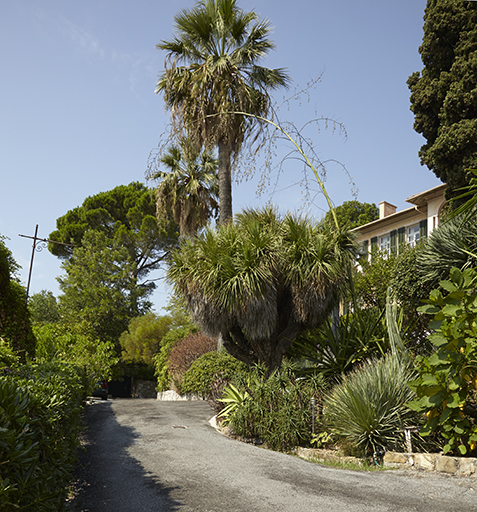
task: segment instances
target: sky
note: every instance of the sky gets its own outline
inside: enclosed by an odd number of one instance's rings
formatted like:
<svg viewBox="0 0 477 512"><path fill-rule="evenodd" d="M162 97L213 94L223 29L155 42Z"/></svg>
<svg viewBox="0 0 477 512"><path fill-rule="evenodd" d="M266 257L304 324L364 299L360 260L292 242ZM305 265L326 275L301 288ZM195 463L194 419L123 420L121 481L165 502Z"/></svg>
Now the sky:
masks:
<svg viewBox="0 0 477 512"><path fill-rule="evenodd" d="M170 119L161 96L154 93L157 80L164 67L164 53L156 49L156 43L173 38L173 15L194 5L194 0L84 0L77 2L61 0L6 0L0 6L0 67L3 78L0 82L0 231L19 266L21 283L27 285L33 241L18 235L33 236L38 224L38 237L45 238L56 228L56 219L82 203L86 197L135 181L146 183L147 160L157 147ZM307 125L306 131L320 159L327 163L325 186L335 206L352 199L370 203L390 202L400 210L409 206L405 198L441 184L434 174L420 164L418 152L425 139L414 131L407 79L413 72L423 70L418 48L421 43L425 0L402 0L396 3L379 0L296 0L292 3L274 0L238 0L239 7L272 21L275 49L261 64L270 68L285 67L293 82L289 90L273 93L277 105L319 77L319 82L299 99L280 107L279 117L299 128L315 118L330 118L345 127L346 135L324 123ZM278 178L274 170L266 193L257 196L260 168L253 179L233 184L233 212L271 202L284 212L302 209L319 220L327 210L322 197L313 195L313 203L304 203L302 168L296 160L288 160ZM35 251L29 295L45 289L59 295L57 277L63 274L60 261L46 250ZM169 287L161 280L153 297L154 309L159 314L168 301ZM281 142L274 166L290 148Z"/></svg>

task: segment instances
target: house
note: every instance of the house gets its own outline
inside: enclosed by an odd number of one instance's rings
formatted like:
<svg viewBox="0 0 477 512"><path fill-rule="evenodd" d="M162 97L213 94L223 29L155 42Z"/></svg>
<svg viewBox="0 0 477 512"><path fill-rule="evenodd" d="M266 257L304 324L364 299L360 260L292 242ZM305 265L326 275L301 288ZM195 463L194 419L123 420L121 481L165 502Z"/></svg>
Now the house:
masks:
<svg viewBox="0 0 477 512"><path fill-rule="evenodd" d="M424 192L411 196L405 200L414 206L398 212L395 206L385 201L379 203L379 219L353 229L357 236L357 241L361 248L363 256L370 258L373 251L378 248L385 253L399 253L399 247L406 243L413 246L420 240L428 236L439 224L440 216L445 203L445 192L447 185L444 183Z"/></svg>

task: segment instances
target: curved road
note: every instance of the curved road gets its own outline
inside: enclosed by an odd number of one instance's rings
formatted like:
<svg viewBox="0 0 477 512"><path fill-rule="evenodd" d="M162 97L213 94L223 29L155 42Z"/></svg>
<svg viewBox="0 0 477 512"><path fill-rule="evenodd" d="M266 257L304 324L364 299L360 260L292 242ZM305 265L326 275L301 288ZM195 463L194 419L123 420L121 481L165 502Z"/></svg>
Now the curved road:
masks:
<svg viewBox="0 0 477 512"><path fill-rule="evenodd" d="M208 424L214 412L206 402L163 402L150 399L116 399L105 401L97 401L86 409L86 421L89 427L84 440L86 450L81 453L76 495L67 508L73 512L224 512L359 512L411 512L477 512L477 480L406 471L358 472L329 468L294 457L232 440L219 433Z"/></svg>

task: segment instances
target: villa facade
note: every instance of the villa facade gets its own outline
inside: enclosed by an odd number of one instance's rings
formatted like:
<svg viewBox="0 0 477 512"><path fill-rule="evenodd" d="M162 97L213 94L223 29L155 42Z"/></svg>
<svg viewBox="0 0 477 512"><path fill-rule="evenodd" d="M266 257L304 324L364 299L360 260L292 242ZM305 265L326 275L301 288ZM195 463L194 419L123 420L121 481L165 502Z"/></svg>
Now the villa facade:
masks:
<svg viewBox="0 0 477 512"><path fill-rule="evenodd" d="M374 250L379 249L385 253L399 253L399 248L406 244L413 246L420 240L428 236L439 224L441 212L446 203L445 196L446 184L441 184L431 189L412 196L405 200L413 206L404 210L397 212L395 206L385 201L379 203L379 219L353 229L357 236L357 240L361 248L362 254L369 259Z"/></svg>

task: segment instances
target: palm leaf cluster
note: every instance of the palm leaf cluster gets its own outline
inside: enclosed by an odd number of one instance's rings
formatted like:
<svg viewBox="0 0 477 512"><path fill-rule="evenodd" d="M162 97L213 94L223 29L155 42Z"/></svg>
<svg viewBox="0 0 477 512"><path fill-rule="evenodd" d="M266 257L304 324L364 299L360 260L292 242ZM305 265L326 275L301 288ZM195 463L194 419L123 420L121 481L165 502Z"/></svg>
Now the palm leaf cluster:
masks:
<svg viewBox="0 0 477 512"><path fill-rule="evenodd" d="M355 248L349 233L330 230L327 226L313 224L310 220L289 214L281 218L273 208L259 210L248 210L236 216L235 222L222 226L217 230L208 229L195 240L185 240L174 254L168 273L169 280L174 284L176 293L184 297L194 318L204 330L215 335L222 333L224 345L231 354L248 364L262 362L270 369L277 368L296 335L303 329L314 327L326 319L336 302Z"/></svg>
<svg viewBox="0 0 477 512"><path fill-rule="evenodd" d="M218 146L220 195L220 223L228 222L232 216L231 183L231 158L238 154L246 137L258 126L256 118L239 114L240 112L267 117L271 104L268 91L287 85L289 78L283 69L270 69L257 64L275 46L268 37L271 29L269 20L260 21L255 12L245 12L238 8L235 0L202 0L190 9L180 11L175 17L175 35L171 41L162 41L156 48L166 51L165 70L158 80L156 92L163 94L166 107L171 113L173 133L187 135L197 148Z"/></svg>
<svg viewBox="0 0 477 512"><path fill-rule="evenodd" d="M248 120L242 116L227 114L236 111L261 114L265 114L269 103L266 89L279 87L288 81L287 77L282 70L265 68L256 64L275 46L268 38L271 29L269 20L259 21L255 12L245 12L239 9L234 0L205 0L189 10L182 10L175 18L175 37L169 42L164 41L156 46L168 53L165 72L157 83L157 92L163 92L167 108L171 110L174 120L188 127L196 126L195 134L200 136L200 143L226 139L232 148L239 148L243 140Z"/></svg>
<svg viewBox="0 0 477 512"><path fill-rule="evenodd" d="M217 215L218 209L218 198L217 161L209 151L197 152L188 141L183 140L179 145L170 146L159 160L165 170L158 170L150 178L160 181L156 191L156 210L159 219L163 216L172 217L179 226L181 236L192 236L213 217Z"/></svg>

